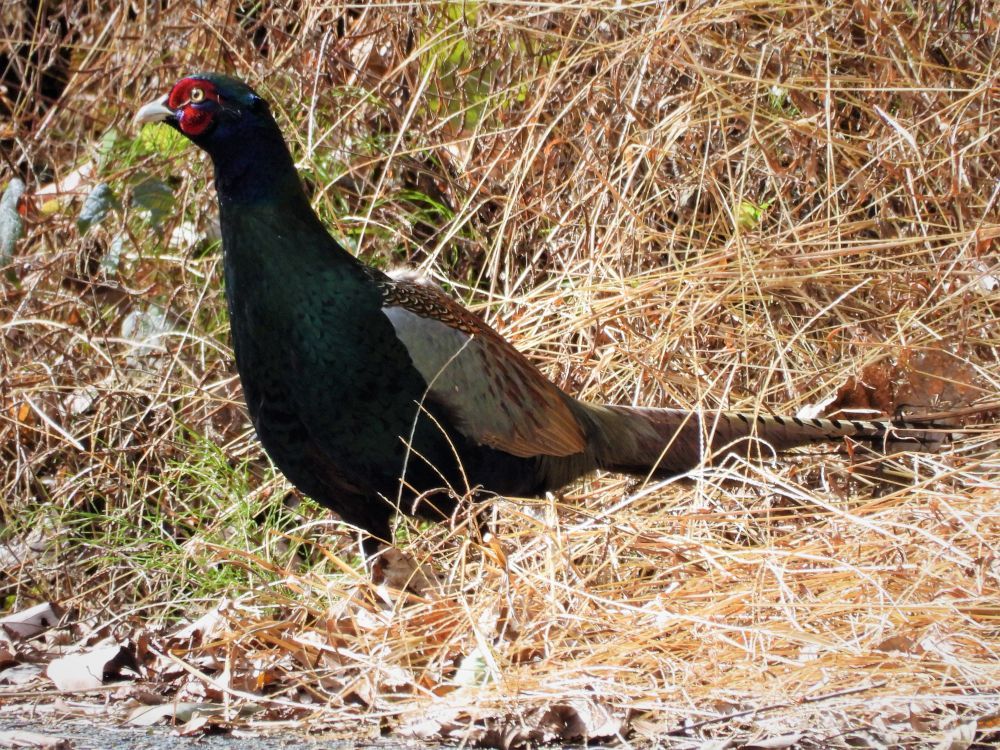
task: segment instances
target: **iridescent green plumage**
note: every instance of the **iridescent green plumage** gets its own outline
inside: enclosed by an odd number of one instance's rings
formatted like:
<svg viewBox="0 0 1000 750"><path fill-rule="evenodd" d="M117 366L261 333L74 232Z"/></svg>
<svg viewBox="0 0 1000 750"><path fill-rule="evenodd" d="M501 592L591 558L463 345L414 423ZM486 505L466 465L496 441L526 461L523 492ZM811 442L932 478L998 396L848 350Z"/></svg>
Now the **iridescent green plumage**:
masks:
<svg viewBox="0 0 1000 750"><path fill-rule="evenodd" d="M358 261L332 238L315 215L303 191L289 151L265 102L242 82L215 73L183 78L164 99L143 106L136 119L170 123L209 153L213 161L221 215L226 289L237 365L251 419L269 456L297 487L376 539L389 540L391 515L398 510L440 520L453 512L457 498L486 492L527 497L556 489L597 467L658 478L688 471L713 453L753 434L777 449L848 435L877 439L895 427L889 423L800 419L594 405L575 400L551 383L502 337L435 287L389 276Z"/></svg>

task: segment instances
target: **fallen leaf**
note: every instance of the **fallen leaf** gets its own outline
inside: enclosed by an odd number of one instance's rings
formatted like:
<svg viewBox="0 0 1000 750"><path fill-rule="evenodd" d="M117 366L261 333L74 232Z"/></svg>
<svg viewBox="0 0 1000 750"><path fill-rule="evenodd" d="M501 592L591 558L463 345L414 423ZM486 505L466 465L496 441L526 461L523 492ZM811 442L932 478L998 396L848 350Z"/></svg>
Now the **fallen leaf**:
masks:
<svg viewBox="0 0 1000 750"><path fill-rule="evenodd" d="M397 549L391 547L382 551L373 567L372 578L376 584L383 584L390 589L398 591L406 591L421 596L428 596L435 588L439 588L440 584L430 564L419 565L413 558Z"/></svg>
<svg viewBox="0 0 1000 750"><path fill-rule="evenodd" d="M191 641L197 643L214 640L218 634L226 625L226 621L221 612L222 608L227 607L229 603L226 599L220 605L206 612L194 621L184 626L169 637L173 641Z"/></svg>
<svg viewBox="0 0 1000 750"><path fill-rule="evenodd" d="M59 182L54 182L42 187L31 195L31 201L34 206L40 204L40 210L43 215L49 215L59 212L71 199L74 194L81 192L81 187L90 181L94 173L94 165L89 162L74 170Z"/></svg>
<svg viewBox="0 0 1000 750"><path fill-rule="evenodd" d="M0 732L0 748L44 748L54 750L69 750L73 746L67 739L51 735L35 732L19 730Z"/></svg>
<svg viewBox="0 0 1000 750"><path fill-rule="evenodd" d="M45 552L52 540L58 536L59 531L44 526L33 528L26 537L16 537L0 544L0 569L7 569L26 564L35 559ZM0 635L7 632L0 626Z"/></svg>
<svg viewBox="0 0 1000 750"><path fill-rule="evenodd" d="M151 726L164 721L172 723L188 725L202 717L206 718L215 717L229 721L224 717L237 718L249 716L260 711L262 706L254 703L246 703L235 707L213 702L194 702L177 701L154 706L140 706L132 710L129 714L127 722L135 726Z"/></svg>
<svg viewBox="0 0 1000 750"><path fill-rule="evenodd" d="M970 406L993 391L973 366L961 357L943 350L913 351L901 350L895 359L887 358L866 366L859 377L850 377L838 390L834 397L814 407L807 407L798 417L819 416L833 418L868 418L918 416Z"/></svg>
<svg viewBox="0 0 1000 750"><path fill-rule="evenodd" d="M28 609L0 618L0 628L15 640L25 640L38 635L57 624L63 614L50 603L43 603Z"/></svg>
<svg viewBox="0 0 1000 750"><path fill-rule="evenodd" d="M173 329L165 310L153 303L145 309L132 310L121 323L122 338L130 340L131 348L126 356L126 361L133 367L139 367L150 362L159 353L166 351L162 342L164 335Z"/></svg>
<svg viewBox="0 0 1000 750"><path fill-rule="evenodd" d="M193 702L178 701L151 706L143 705L132 710L128 715L127 722L135 726L152 726L166 720L181 722L187 722L194 715L194 711L201 705L215 705L213 704L201 704Z"/></svg>
<svg viewBox="0 0 1000 750"><path fill-rule="evenodd" d="M218 717L205 714L197 713L188 721L177 728L176 734L180 736L191 736L205 733L210 729L209 724L210 722L214 723L218 721Z"/></svg>
<svg viewBox="0 0 1000 750"><path fill-rule="evenodd" d="M184 250L194 247L205 238L199 231L196 225L191 222L183 222L176 227L171 233L167 241L167 246L173 249Z"/></svg>
<svg viewBox="0 0 1000 750"><path fill-rule="evenodd" d="M554 704L538 719L538 730L533 734L542 742L558 741L563 742L589 741L620 736L624 733L626 721L623 717L617 716L601 703L584 699L572 699Z"/></svg>
<svg viewBox="0 0 1000 750"><path fill-rule="evenodd" d="M976 739L977 721L971 721L959 725L943 732L940 738L934 746L934 750L967 750Z"/></svg>
<svg viewBox="0 0 1000 750"><path fill-rule="evenodd" d="M756 740L745 745L746 748L753 748L763 750L779 750L783 748L792 747L797 745L803 736L803 733L792 733L759 740Z"/></svg>
<svg viewBox="0 0 1000 750"><path fill-rule="evenodd" d="M462 686L482 686L490 682L492 677L487 657L478 646L463 658L452 680L454 684Z"/></svg>
<svg viewBox="0 0 1000 750"><path fill-rule="evenodd" d="M51 662L45 672L60 691L80 691L93 690L111 682L128 679L122 672L126 669L138 675L140 670L130 650L120 645L112 645L96 648L85 652L62 657Z"/></svg>
<svg viewBox="0 0 1000 750"><path fill-rule="evenodd" d="M24 685L33 682L41 677L42 673L42 666L37 664L26 663L8 667L0 671L0 684L17 685Z"/></svg>
<svg viewBox="0 0 1000 750"><path fill-rule="evenodd" d="M901 653L923 653L924 649L911 637L902 634L898 634L887 638L875 646L876 650L888 653L898 652Z"/></svg>
<svg viewBox="0 0 1000 750"><path fill-rule="evenodd" d="M895 406L910 413L919 414L967 406L986 395L995 396L995 389L982 378L976 368L963 358L942 350L920 351L909 357L902 366L903 376L897 389Z"/></svg>
<svg viewBox="0 0 1000 750"><path fill-rule="evenodd" d="M860 377L851 376L838 390L833 400L825 405L818 416L828 417L871 418L882 415L892 415L895 407L896 380L900 375L898 368L886 359L869 365L863 369Z"/></svg>
<svg viewBox="0 0 1000 750"><path fill-rule="evenodd" d="M995 268L981 261L974 261L971 265L974 270L980 275L977 281L977 287L979 291L986 295L990 295L1000 289L1000 279L997 274Z"/></svg>

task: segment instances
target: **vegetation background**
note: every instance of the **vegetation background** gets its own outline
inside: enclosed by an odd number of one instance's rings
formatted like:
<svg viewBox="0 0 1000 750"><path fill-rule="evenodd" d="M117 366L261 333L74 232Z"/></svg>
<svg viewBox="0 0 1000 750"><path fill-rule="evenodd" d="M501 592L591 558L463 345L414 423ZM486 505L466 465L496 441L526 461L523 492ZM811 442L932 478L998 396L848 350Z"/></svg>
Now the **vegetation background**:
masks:
<svg viewBox="0 0 1000 750"><path fill-rule="evenodd" d="M1000 681L1000 494L995 427L988 419L943 454L898 455L875 470L849 451L739 462L656 487L605 475L545 500L500 499L493 503L494 541L482 546L462 527L399 525L397 542L428 576L408 593L368 583L349 530L290 488L265 459L247 422L229 348L210 164L167 127L133 128L133 112L187 73L215 69L242 75L273 104L319 212L340 239L377 266L416 265L476 309L568 391L594 401L787 412L814 409L841 390L840 404L947 409L997 395L1000 292L1000 12L994 2L759 2L752 0L657 2L108 2L4 3L0 12L0 189L9 188L0 210L0 605L9 612L52 601L68 613L56 632L5 646L5 665L51 660L56 651L120 642L141 662L143 679L107 709L125 719L158 697L197 706L192 726L332 729L356 738L386 734L502 745L615 738L680 747L717 743L850 747L998 741ZM53 684L40 674L32 683L0 686L0 700L51 703Z"/></svg>

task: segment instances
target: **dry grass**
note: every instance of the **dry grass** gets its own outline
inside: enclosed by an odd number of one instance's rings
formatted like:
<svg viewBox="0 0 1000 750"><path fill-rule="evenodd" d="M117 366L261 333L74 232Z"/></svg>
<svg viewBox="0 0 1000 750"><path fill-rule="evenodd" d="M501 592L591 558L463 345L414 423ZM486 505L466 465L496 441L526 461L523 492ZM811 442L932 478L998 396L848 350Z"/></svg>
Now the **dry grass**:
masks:
<svg viewBox="0 0 1000 750"><path fill-rule="evenodd" d="M235 3L162 2L135 11L75 0L37 24L19 6L3 5L1 34L21 52L3 59L2 184L19 175L32 195L92 163L75 196L40 197L3 283L0 305L0 491L8 608L50 598L92 614L112 607L114 633L132 633L231 599L215 637L175 656L201 675L180 683L179 694L257 701L268 718L347 727L354 734L402 731L498 744L615 736L679 746L800 735L801 745L916 744L966 735L994 741L1000 686L1000 487L992 424L943 455L899 458L911 477L893 492L873 492L843 456L802 456L762 468L743 464L655 488L601 476L555 501L496 501L494 546L474 545L463 529L401 527L397 539L410 556L430 561L440 580L421 596L385 597L362 580L350 535L313 505L296 506L252 439L231 365L215 244L178 238L209 234L215 208L206 159L154 130L137 135L128 124L136 108L185 73L205 69L236 70L271 100L313 191L314 204L338 235L379 264L416 264L446 280L569 391L591 400L790 411L821 400L863 367L887 355L914 369L944 351L956 365L930 374L957 378L969 398L999 391L1000 17L991 3L638 3L402 3L329 7L311 0L266 10ZM121 206L83 234L76 224L83 198L99 180L110 186ZM159 222L142 209L150 174L173 190Z"/></svg>

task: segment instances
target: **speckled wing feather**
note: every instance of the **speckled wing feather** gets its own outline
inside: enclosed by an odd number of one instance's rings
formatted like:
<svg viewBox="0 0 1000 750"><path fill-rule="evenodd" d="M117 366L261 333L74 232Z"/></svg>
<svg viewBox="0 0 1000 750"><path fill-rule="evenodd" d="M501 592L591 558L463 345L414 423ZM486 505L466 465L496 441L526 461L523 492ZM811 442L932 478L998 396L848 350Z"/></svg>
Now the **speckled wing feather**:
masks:
<svg viewBox="0 0 1000 750"><path fill-rule="evenodd" d="M409 280L383 279L379 284L383 299L383 311L390 320L416 367L428 384L427 398L450 415L465 436L483 445L521 457L538 456L567 456L583 452L587 444L585 432L567 403L569 397L543 376L529 361L483 321L433 285Z"/></svg>

